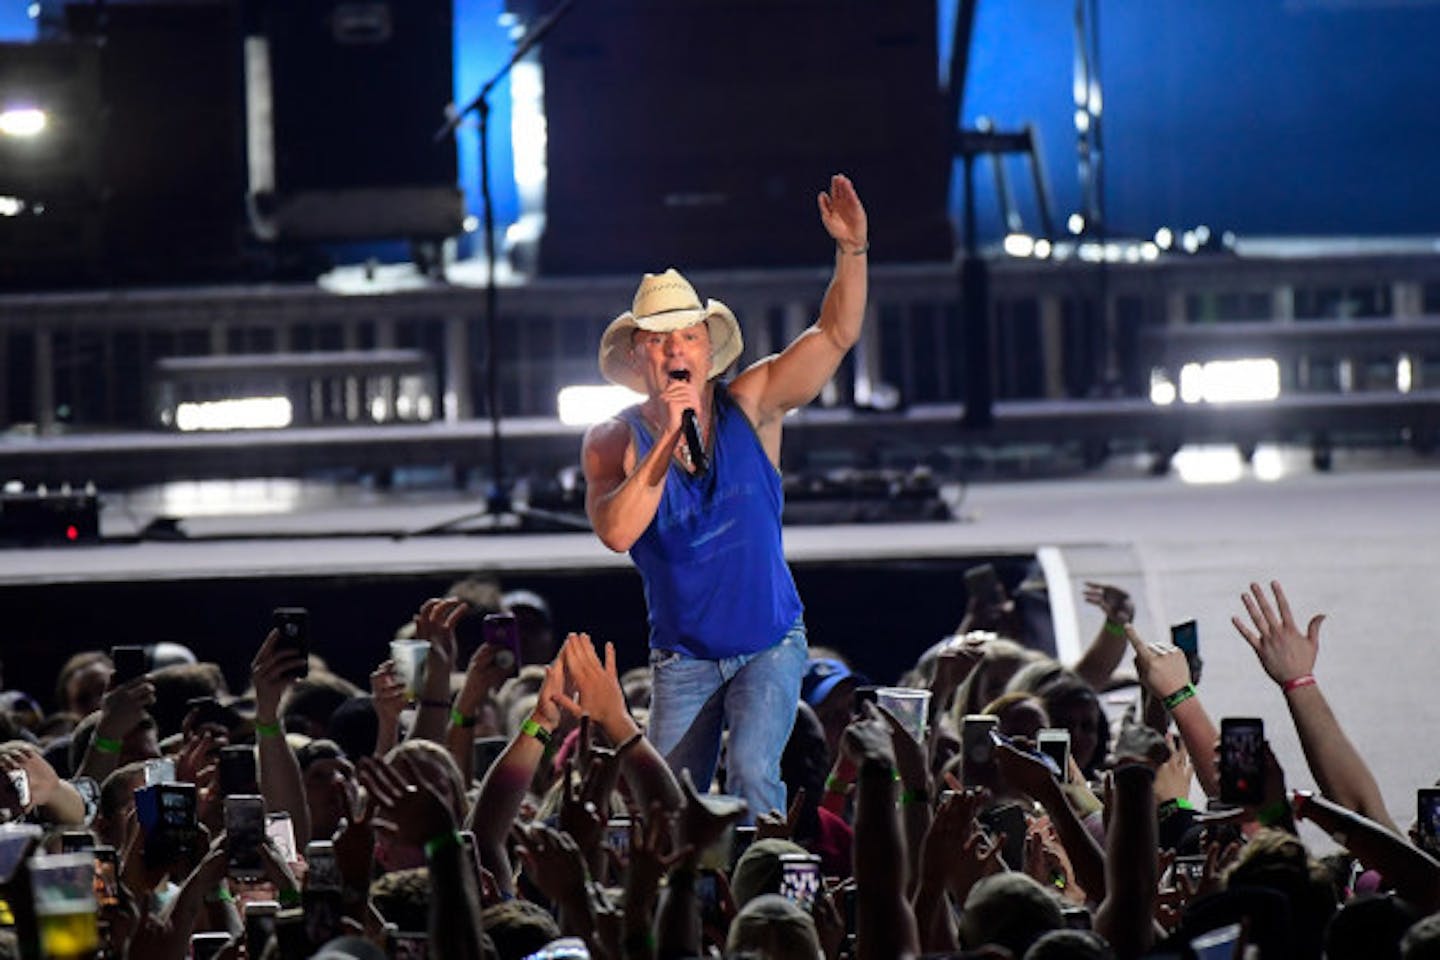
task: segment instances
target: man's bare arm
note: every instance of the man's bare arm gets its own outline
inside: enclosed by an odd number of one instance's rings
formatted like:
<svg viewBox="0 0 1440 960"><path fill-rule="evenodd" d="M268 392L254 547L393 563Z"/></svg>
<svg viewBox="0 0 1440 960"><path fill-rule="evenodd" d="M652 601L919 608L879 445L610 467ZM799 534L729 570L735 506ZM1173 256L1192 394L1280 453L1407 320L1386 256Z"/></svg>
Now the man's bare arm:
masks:
<svg viewBox="0 0 1440 960"><path fill-rule="evenodd" d="M658 440L643 460L635 464L628 425L618 420L610 420L590 427L582 444L582 465L587 483L586 512L594 530L605 545L615 552L625 552L639 539L654 517L662 496L671 453L679 436L679 430Z"/></svg>

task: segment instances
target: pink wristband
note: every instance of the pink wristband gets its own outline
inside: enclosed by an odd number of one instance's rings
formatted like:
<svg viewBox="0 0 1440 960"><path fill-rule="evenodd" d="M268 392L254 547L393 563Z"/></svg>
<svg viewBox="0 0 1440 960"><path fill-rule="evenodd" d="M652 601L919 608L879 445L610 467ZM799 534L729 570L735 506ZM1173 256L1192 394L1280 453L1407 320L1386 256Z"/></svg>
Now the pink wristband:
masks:
<svg viewBox="0 0 1440 960"><path fill-rule="evenodd" d="M1281 686L1282 692L1288 693L1300 688L1316 685L1317 681L1312 674L1307 674L1285 681Z"/></svg>

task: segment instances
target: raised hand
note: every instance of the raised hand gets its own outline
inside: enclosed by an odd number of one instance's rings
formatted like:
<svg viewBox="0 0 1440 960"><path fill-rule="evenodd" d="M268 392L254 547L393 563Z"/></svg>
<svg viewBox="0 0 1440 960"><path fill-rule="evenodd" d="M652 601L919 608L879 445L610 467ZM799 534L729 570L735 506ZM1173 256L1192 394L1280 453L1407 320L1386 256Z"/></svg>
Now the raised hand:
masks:
<svg viewBox="0 0 1440 960"><path fill-rule="evenodd" d="M862 250L868 246L868 220L865 210L851 181L843 174L832 175L829 191L820 193L817 198L822 223L829 234L847 255Z"/></svg>
<svg viewBox="0 0 1440 960"><path fill-rule="evenodd" d="M391 830L398 841L413 847L421 847L428 841L456 828L454 813L440 793L428 783L402 774L399 764L368 758L361 758L358 775L375 805L375 823Z"/></svg>
<svg viewBox="0 0 1440 960"><path fill-rule="evenodd" d="M426 599L413 619L415 626L415 639L430 642L432 651L444 656L446 670L456 662L458 656L455 630L458 623L471 610L466 602L456 597Z"/></svg>
<svg viewBox="0 0 1440 960"><path fill-rule="evenodd" d="M1132 625L1125 625L1126 636L1133 650L1137 675L1149 691L1158 698L1168 697L1192 682L1188 662L1183 651L1169 643L1146 643Z"/></svg>
<svg viewBox="0 0 1440 960"><path fill-rule="evenodd" d="M586 864L580 846L567 832L550 827L542 822L536 822L527 827L518 828L524 841L515 848L526 873L545 896L554 901L564 903L583 895L587 876Z"/></svg>
<svg viewBox="0 0 1440 960"><path fill-rule="evenodd" d="M597 655L589 635L584 633L569 633L558 658L563 664L565 677L575 694L574 698L561 691L556 693L554 700L563 709L577 718L587 713L616 743L627 737L616 737L617 730L633 725L626 708L623 691L619 684L614 646L610 643L605 644L605 658L603 664Z"/></svg>
<svg viewBox="0 0 1440 960"><path fill-rule="evenodd" d="M496 658L499 648L491 644L482 644L471 657L467 666L462 687L455 700L455 709L467 718L473 716L487 695L500 686L510 673L510 669L497 665Z"/></svg>
<svg viewBox="0 0 1440 960"><path fill-rule="evenodd" d="M1105 615L1106 621L1124 626L1133 623L1135 611L1134 601L1127 592L1118 587L1103 583L1086 581L1084 585L1083 597L1086 602L1099 608Z"/></svg>
<svg viewBox="0 0 1440 960"><path fill-rule="evenodd" d="M252 682L255 690L257 722L272 723L277 721L279 704L285 692L295 680L298 672L308 664L305 655L293 649L282 647L278 649L279 631L273 628L267 635L252 661L251 668Z"/></svg>
<svg viewBox="0 0 1440 960"><path fill-rule="evenodd" d="M1232 623L1255 652L1264 670L1279 685L1312 674L1318 655L1320 627L1326 615L1319 613L1310 619L1304 631L1300 629L1279 581L1271 581L1270 585L1275 601L1273 608L1259 584L1251 583L1249 592L1240 596L1252 623L1248 627L1238 616L1232 617Z"/></svg>
<svg viewBox="0 0 1440 960"><path fill-rule="evenodd" d="M688 769L681 771L681 786L685 799L685 804L679 820L681 845L688 847L697 854L710 848L723 834L725 829L743 816L747 808L743 801L732 799L722 803L702 796L696 788Z"/></svg>
<svg viewBox="0 0 1440 960"><path fill-rule="evenodd" d="M883 717L874 703L867 701L864 705L864 715L847 726L841 738L841 750L858 768L868 765L889 767L893 770L896 766L895 750L890 725Z"/></svg>

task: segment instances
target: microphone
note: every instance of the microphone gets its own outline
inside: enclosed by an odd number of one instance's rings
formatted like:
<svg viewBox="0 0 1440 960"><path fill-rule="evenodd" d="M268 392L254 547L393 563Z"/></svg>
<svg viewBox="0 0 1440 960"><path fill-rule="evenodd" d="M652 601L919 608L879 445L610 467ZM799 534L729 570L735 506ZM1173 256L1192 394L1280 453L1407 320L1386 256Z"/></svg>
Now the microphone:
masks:
<svg viewBox="0 0 1440 960"><path fill-rule="evenodd" d="M698 432L696 411L692 408L686 408L682 413L682 430L692 463L696 472L703 472L707 469L706 459L701 440ZM686 370L671 370L669 374L670 379L685 382L690 381L690 373Z"/></svg>

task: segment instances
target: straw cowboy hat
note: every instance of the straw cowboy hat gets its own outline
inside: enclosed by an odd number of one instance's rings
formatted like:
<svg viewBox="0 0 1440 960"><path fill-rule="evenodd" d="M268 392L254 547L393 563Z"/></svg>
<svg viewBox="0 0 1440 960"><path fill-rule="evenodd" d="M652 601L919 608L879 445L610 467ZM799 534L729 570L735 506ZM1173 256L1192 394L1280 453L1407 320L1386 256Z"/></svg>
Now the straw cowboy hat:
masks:
<svg viewBox="0 0 1440 960"><path fill-rule="evenodd" d="M713 379L738 360L743 348L742 335L734 314L724 303L711 299L703 305L691 284L673 267L660 274L645 274L634 296L632 309L616 317L604 331L599 350L599 365L603 376L612 383L643 393L647 391L643 378L630 362L633 331L671 332L705 321L708 327L712 348L712 364L706 380Z"/></svg>

